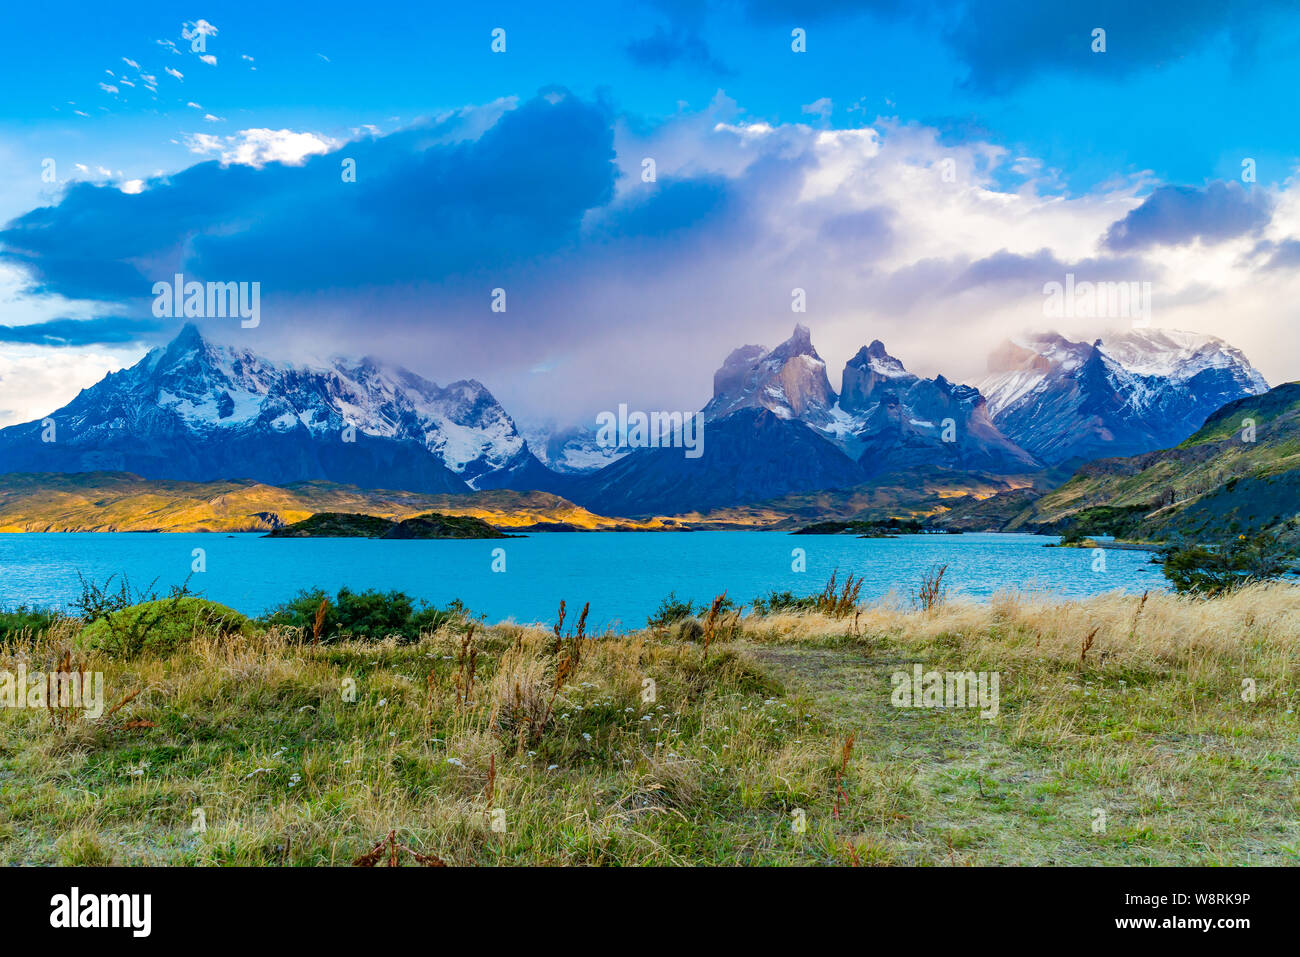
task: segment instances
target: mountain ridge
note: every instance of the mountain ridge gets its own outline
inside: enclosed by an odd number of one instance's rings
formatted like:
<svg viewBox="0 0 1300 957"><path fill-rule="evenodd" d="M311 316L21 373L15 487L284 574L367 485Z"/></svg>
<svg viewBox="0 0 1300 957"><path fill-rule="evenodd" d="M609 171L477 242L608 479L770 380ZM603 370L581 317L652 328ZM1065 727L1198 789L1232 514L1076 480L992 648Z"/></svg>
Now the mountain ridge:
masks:
<svg viewBox="0 0 1300 957"><path fill-rule="evenodd" d="M248 478L275 484L321 478L375 488L397 486L423 492L458 492L517 486L546 488L554 477L532 455L510 417L481 382L465 378L443 388L403 368L383 366L370 358L311 366L268 360L247 349L211 344L188 322L171 342L151 350L132 367L112 373L42 420L0 429L0 460L7 471L129 471L151 478L191 479ZM44 441L45 421L53 421L53 441Z"/></svg>
<svg viewBox="0 0 1300 957"><path fill-rule="evenodd" d="M1080 468L1069 481L1042 496L1005 526L1007 530L1030 529L1057 531L1073 527L1084 534L1111 534L1128 538L1214 540L1271 530L1293 545L1300 545L1300 384L1293 382L1229 403L1210 416L1200 429L1177 446L1135 456L1095 460Z"/></svg>
<svg viewBox="0 0 1300 957"><path fill-rule="evenodd" d="M807 326L801 323L775 348L749 344L730 351L713 376L714 393L701 411L707 428L700 458L685 458L681 448L605 448L591 428L524 431L481 382L465 377L442 387L413 372L366 357L305 365L269 360L246 348L214 345L190 322L169 342L150 351L134 365L106 376L44 419L0 429L0 468L7 472L131 472L153 479L204 481L238 478L279 486L314 480L444 495L496 489L537 490L559 494L598 513L639 516L699 514L834 489L847 490L919 469L1015 478L1017 487L1071 472L1084 453L1135 449L1138 453L1176 444L1196 429L1213 408L1267 385L1241 353L1215 337L1159 330L1109 335L1087 344L1051 332L1005 342L993 351L987 397L978 387L914 374L876 338L847 359L837 394Z"/></svg>
<svg viewBox="0 0 1300 957"><path fill-rule="evenodd" d="M1011 439L1048 465L1136 454L1177 444L1198 429L1209 415L1229 401L1266 391L1269 386L1241 352L1215 336L1157 329L1102 334L1090 343L1072 341L1057 333L1040 333L1004 341L989 356L989 375L977 385L987 397L992 421Z"/></svg>

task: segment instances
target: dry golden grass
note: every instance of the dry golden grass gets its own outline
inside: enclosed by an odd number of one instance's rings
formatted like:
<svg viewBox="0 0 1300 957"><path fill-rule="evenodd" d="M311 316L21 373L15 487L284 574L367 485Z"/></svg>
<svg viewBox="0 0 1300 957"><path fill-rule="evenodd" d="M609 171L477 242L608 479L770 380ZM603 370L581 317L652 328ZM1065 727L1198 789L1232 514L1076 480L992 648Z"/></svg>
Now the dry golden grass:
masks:
<svg viewBox="0 0 1300 957"><path fill-rule="evenodd" d="M983 605L948 601L923 614L891 599L847 618L808 614L747 615L715 635L710 647L651 632L558 638L551 626L480 626L467 646L464 622L410 642L312 644L312 635L273 629L237 639L201 634L174 656L120 661L85 653L87 667L104 673L108 705L137 692L111 720L54 722L42 711L0 708L0 863L349 864L383 844L383 861L400 844L400 863L496 864L1296 863L1300 852L1300 724L1292 704L1300 689L1300 587L1273 583L1210 601L1176 597L1107 595L1070 603L1008 592ZM915 664L936 669L1000 673L1000 714L989 722L972 710L891 707L890 676ZM65 622L36 637L0 645L0 670L51 668L71 646L74 628Z"/></svg>

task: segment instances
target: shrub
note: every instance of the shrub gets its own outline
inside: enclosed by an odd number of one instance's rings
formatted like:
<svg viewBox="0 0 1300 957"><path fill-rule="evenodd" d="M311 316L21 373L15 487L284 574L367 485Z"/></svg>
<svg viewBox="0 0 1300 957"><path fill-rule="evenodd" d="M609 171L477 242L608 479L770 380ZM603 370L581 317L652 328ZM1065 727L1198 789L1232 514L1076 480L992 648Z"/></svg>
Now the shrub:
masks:
<svg viewBox="0 0 1300 957"><path fill-rule="evenodd" d="M327 593L320 589L302 589L295 596L272 611L262 616L259 622L268 626L300 628L311 634L318 612L323 602L326 606L323 620L322 635L330 635L337 631L338 623L337 612Z"/></svg>
<svg viewBox="0 0 1300 957"><path fill-rule="evenodd" d="M20 605L8 610L0 610L0 641L7 641L33 637L45 630L61 617L57 612L26 605Z"/></svg>
<svg viewBox="0 0 1300 957"><path fill-rule="evenodd" d="M422 632L435 630L443 625L466 617L466 608L457 600L440 609L423 603L417 608L412 598L399 591L382 592L375 590L357 592L343 586L333 600L321 589L304 590L260 620L267 625L301 628L308 634L314 634L317 616L324 604L319 640L331 641L349 638L376 640L394 636L410 641L416 640Z"/></svg>
<svg viewBox="0 0 1300 957"><path fill-rule="evenodd" d="M863 577L855 579L851 572L837 592L837 582L838 570L836 569L825 586L822 593L816 597L814 607L824 614L837 618L843 618L857 610L858 595L863 584Z"/></svg>
<svg viewBox="0 0 1300 957"><path fill-rule="evenodd" d="M673 590L661 602L658 608L647 620L648 626L652 628L662 628L686 618L690 618L694 613L694 606L692 602L679 600Z"/></svg>
<svg viewBox="0 0 1300 957"><path fill-rule="evenodd" d="M704 625L697 619L693 617L678 619L675 625L673 636L676 640L684 642L697 642L702 641L705 635Z"/></svg>
<svg viewBox="0 0 1300 957"><path fill-rule="evenodd" d="M944 580L948 565L944 564L934 563L923 574L918 590L913 593L913 601L921 610L927 613L937 610L942 607L946 599L947 589Z"/></svg>
<svg viewBox="0 0 1300 957"><path fill-rule="evenodd" d="M380 592L376 590L354 592L345 587L339 590L336 598L335 611L339 630L355 638L370 639L380 639L393 635L412 637L410 622L414 607L410 597L399 591Z"/></svg>
<svg viewBox="0 0 1300 957"><path fill-rule="evenodd" d="M72 603L79 616L89 623L132 606L154 601L160 597L155 589L156 579L145 589L133 587L125 574L121 576L115 590L113 584L118 575L109 576L102 585L87 579L78 572L78 576L81 587L81 596ZM184 584L172 588L169 597L174 598L190 595L187 578Z"/></svg>
<svg viewBox="0 0 1300 957"><path fill-rule="evenodd" d="M772 589L766 598L757 598L752 602L755 612L760 615L772 614L783 611L792 611L811 610L817 607L819 597L815 596L798 597L788 590L781 592Z"/></svg>
<svg viewBox="0 0 1300 957"><path fill-rule="evenodd" d="M227 635L250 635L253 631L253 623L240 613L224 605L189 595L179 595L170 598L147 601L109 612L86 625L78 635L78 644L85 648L100 650L118 657L134 657L143 653L168 654L188 643L201 629Z"/></svg>
<svg viewBox="0 0 1300 957"><path fill-rule="evenodd" d="M1272 533L1261 532L1248 539L1244 534L1224 545L1213 546L1195 545L1185 546L1175 545L1166 550L1163 557L1163 574L1180 594L1189 592L1209 596L1225 593L1247 583L1282 577L1288 570L1287 551Z"/></svg>
<svg viewBox="0 0 1300 957"><path fill-rule="evenodd" d="M838 618L846 617L857 609L857 602L863 579L849 575L842 585L838 583L838 570L835 570L820 594L803 597L796 596L789 590L781 592L772 589L766 598L758 597L752 603L755 613L759 615L773 614L784 611L816 611Z"/></svg>
<svg viewBox="0 0 1300 957"><path fill-rule="evenodd" d="M1059 545L1077 545L1082 543L1085 539L1084 532L1076 525L1070 525L1061 533Z"/></svg>

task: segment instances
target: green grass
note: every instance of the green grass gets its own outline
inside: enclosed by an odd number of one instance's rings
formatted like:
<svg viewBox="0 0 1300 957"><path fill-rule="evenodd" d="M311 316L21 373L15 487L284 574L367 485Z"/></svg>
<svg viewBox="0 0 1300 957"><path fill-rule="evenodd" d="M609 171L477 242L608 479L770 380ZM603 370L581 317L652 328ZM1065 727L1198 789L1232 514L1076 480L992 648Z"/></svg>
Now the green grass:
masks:
<svg viewBox="0 0 1300 957"><path fill-rule="evenodd" d="M949 604L928 615L880 604L841 620L801 611L745 616L708 646L653 629L561 641L547 627L477 626L467 645L468 618L446 619L416 639L305 644L299 631L277 627L224 637L199 624L191 640L170 652L123 659L98 651L79 652L87 669L104 672L107 705L140 691L114 715L57 725L42 711L0 708L0 864L347 865L394 829L404 845L454 864L1300 864L1300 723L1292 704L1300 692L1300 589L1275 583L1209 602L1155 594L1145 602L1115 594L1068 605L1005 596L983 606ZM916 662L928 669L996 671L1001 675L1000 715L990 722L973 710L893 708L889 677ZM52 667L81 625L58 622L37 637L0 644L0 669ZM847 736L855 740L837 801L837 772ZM557 690L555 677L577 648L581 657ZM1242 701L1243 676L1257 683L1255 700ZM490 827L496 810L505 811L503 833ZM1105 813L1105 831L1092 830L1097 808ZM554 692L552 717L537 729ZM791 828L801 810L807 831Z"/></svg>

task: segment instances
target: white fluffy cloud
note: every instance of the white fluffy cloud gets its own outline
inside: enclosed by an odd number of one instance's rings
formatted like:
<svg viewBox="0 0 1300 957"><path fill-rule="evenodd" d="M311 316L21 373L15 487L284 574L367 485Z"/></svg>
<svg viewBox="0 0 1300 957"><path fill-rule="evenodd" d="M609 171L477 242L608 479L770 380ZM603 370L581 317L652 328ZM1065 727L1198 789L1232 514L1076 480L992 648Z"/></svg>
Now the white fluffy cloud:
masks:
<svg viewBox="0 0 1300 957"><path fill-rule="evenodd" d="M835 381L847 357L875 337L918 373L978 381L988 353L1001 338L1028 329L1049 329L1082 339L1096 334L1103 325L1085 320L1054 320L1044 317L1042 285L1073 271L1079 279L1151 282L1153 325L1215 334L1241 347L1273 384L1300 376L1300 339L1291 332L1295 317L1279 306L1300 297L1300 269L1262 270L1257 246L1300 236L1300 194L1294 178L1269 195L1275 214L1264 230L1209 244L1196 240L1120 254L1103 245L1108 227L1141 204L1154 183L1148 173L1121 176L1092 192L1068 193L1037 158L1012 154L997 144L977 141L947 146L936 129L884 118L857 129L821 130L801 124L744 123L729 115L735 105L721 97L709 113L682 117L648 133L620 125L616 142L620 167L619 202L630 204L685 177L716 176L731 195L728 222L743 216L743 233L727 235L726 221L703 228L714 235L694 245L695 265L654 272L661 289L624 293L670 303L684 320L676 331L668 319L656 331L673 339L692 334L710 339L693 377L721 361L728 343L759 342L773 346L797 320L807 323ZM640 164L647 155L657 160L657 184L643 184ZM807 313L791 314L791 289L807 291ZM622 295L612 288L602 294L606 309Z"/></svg>
<svg viewBox="0 0 1300 957"><path fill-rule="evenodd" d="M1095 324L1045 318L1043 285L1073 271L1077 278L1151 282L1154 326L1215 334L1242 348L1272 384L1300 376L1300 339L1292 332L1300 275L1300 199L1296 176L1278 186L1254 185L1273 213L1264 225L1224 238L1146 244L1118 251L1105 244L1109 228L1139 207L1157 184L1149 173L1126 174L1087 192L1070 192L1040 159L984 140L950 144L936 128L884 118L848 130L747 121L737 104L720 92L709 108L652 127L616 120L614 145L619 172L611 203L587 209L578 233L553 257L483 283L510 285L511 307L500 335L484 331L484 298L449 283L432 298L415 300L377 287L351 299L339 292L282 303L279 321L258 331L270 355L302 338L295 320L308 321L337 352L393 358L441 381L474 375L484 381L512 411L575 418L625 401L643 408L692 408L707 400L713 372L731 348L748 343L777 344L797 321L809 325L835 385L847 357L877 337L914 372L971 382L981 379L987 355L1003 336L1048 327L1079 340L1097 333ZM254 128L231 135L191 134L185 143L195 154L259 168L269 163L298 165L339 145L320 133ZM454 137L479 136L518 105L505 101L469 111ZM439 348L413 360L411 344L436 335ZM793 314L791 291L805 290L808 311ZM0 409L14 403L13 391L0 383ZM655 180L642 178L646 158L655 159ZM361 318L378 312L386 318L381 326Z"/></svg>
<svg viewBox="0 0 1300 957"><path fill-rule="evenodd" d="M225 136L198 133L186 135L186 145L193 153L218 156L224 165L239 164L260 168L268 163L276 162L288 165L301 165L308 156L327 153L338 145L337 141L324 135L310 132L298 132L286 129L277 130L255 128L242 130L233 135Z"/></svg>
<svg viewBox="0 0 1300 957"><path fill-rule="evenodd" d="M82 388L99 380L108 373L122 369L138 360L139 349L110 350L103 347L71 348L46 348L6 344L0 352L0 427L39 419L72 400Z"/></svg>

